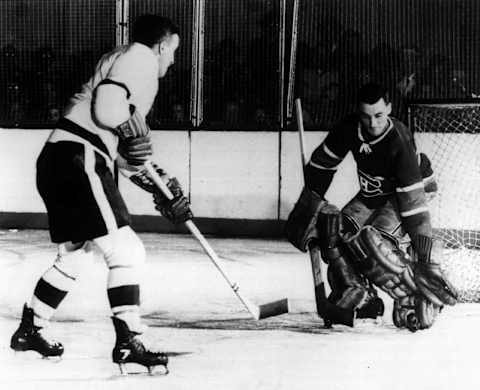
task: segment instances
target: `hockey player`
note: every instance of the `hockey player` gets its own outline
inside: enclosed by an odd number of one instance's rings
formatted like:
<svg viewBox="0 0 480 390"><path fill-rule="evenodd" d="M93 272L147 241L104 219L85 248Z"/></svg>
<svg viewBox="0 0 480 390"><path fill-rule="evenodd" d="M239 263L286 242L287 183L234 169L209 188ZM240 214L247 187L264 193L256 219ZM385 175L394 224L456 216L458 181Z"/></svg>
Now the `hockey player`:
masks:
<svg viewBox="0 0 480 390"><path fill-rule="evenodd" d="M24 305L21 323L11 339L11 348L17 351L33 350L46 357L62 355L64 349L61 343L48 340L42 335L42 330L72 287L87 257L92 255L92 244L99 248L109 269L107 288L116 340L112 353L113 362L118 363L123 374L125 363L137 363L150 369L158 364L167 367L168 358L165 354L148 350L137 336L145 330L139 315L140 296L139 273L146 256L144 246L130 226L130 215L114 180L114 162L135 183L154 194L154 201L158 210L175 224L192 218L188 202L184 196L177 180L162 173L175 197L170 201L160 194L142 169L142 165L153 153L145 118L151 107L158 90L158 79L164 76L174 61L175 52L179 44L179 29L171 20L157 15L143 15L138 18L133 27L133 43L113 50L101 58L92 77L72 99L59 123L48 139L37 161L37 187L47 209L51 239L58 244L58 255L53 265L39 278L30 301Z"/></svg>
<svg viewBox="0 0 480 390"><path fill-rule="evenodd" d="M412 331L430 327L443 304L455 304L457 295L441 273L432 248L437 246L432 237L432 228L426 200L426 192L435 191L436 185L428 158L423 154L417 155L411 132L405 125L390 115L392 108L388 93L381 85L370 83L360 89L358 97L358 111L338 123L330 132L322 144L315 149L305 169L305 187L287 221L286 229L289 240L302 251L318 247L322 254L322 258L328 265L328 279L332 292L323 305L323 317L326 323L340 323L352 326L356 317L375 317L383 315L384 307L382 300L377 296L375 286L387 292L394 300L393 320L397 327L407 327ZM349 151L356 161L360 192L340 211L323 198L331 183L337 168Z"/></svg>

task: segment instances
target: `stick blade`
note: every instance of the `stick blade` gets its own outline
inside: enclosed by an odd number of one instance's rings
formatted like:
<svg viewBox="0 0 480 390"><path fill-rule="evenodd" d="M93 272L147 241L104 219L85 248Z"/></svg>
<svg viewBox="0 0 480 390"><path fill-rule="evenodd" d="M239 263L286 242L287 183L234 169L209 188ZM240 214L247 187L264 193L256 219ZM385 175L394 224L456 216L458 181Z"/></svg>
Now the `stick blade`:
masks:
<svg viewBox="0 0 480 390"><path fill-rule="evenodd" d="M258 306L259 312L257 320L288 313L289 310L288 305L288 298L283 299L272 302L264 304Z"/></svg>

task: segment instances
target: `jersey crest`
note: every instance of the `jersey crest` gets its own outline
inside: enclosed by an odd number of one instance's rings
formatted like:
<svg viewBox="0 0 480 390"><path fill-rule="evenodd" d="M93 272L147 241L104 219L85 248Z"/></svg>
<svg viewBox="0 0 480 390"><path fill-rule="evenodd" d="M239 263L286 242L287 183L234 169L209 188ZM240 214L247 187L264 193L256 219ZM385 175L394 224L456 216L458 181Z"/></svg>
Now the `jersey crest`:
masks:
<svg viewBox="0 0 480 390"><path fill-rule="evenodd" d="M372 176L365 173L358 169L358 175L360 187L363 196L368 197L373 197L379 195L384 195L392 193L389 189L390 187L390 181L382 177L378 176Z"/></svg>

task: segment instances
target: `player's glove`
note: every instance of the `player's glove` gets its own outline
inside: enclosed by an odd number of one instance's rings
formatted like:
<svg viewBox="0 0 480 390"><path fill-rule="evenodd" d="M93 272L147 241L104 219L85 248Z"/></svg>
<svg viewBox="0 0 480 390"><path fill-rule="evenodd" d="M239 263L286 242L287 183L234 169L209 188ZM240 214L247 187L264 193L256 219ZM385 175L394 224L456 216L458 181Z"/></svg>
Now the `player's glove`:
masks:
<svg viewBox="0 0 480 390"><path fill-rule="evenodd" d="M167 183L167 185L174 197L170 200L162 193L158 190L153 193L155 207L160 213L174 224L178 224L184 222L193 218L193 214L190 209L190 205L188 199L184 196L180 185L177 179L173 177Z"/></svg>
<svg viewBox="0 0 480 390"><path fill-rule="evenodd" d="M130 105L130 111L131 115L129 119L113 129L114 133L118 135L120 139L124 139L142 137L146 136L150 131L150 130L145 120L136 109L134 105Z"/></svg>
<svg viewBox="0 0 480 390"><path fill-rule="evenodd" d="M151 178L150 178L146 169L142 169L129 177L132 182L144 190L152 194L158 191L157 187ZM158 165L152 163L153 168L155 169L157 173L164 181L168 182L169 178L167 174L163 169L158 167Z"/></svg>
<svg viewBox="0 0 480 390"><path fill-rule="evenodd" d="M152 144L149 135L132 138L120 139L118 147L118 151L120 155L124 158L129 165L136 166L141 166L149 159L153 152Z"/></svg>

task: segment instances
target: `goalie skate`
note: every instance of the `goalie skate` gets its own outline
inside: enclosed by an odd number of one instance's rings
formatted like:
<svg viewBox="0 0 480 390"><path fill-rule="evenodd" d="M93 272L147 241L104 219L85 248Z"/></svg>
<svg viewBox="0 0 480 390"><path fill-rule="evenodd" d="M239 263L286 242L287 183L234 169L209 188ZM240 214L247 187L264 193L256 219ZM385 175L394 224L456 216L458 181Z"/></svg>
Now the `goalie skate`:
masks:
<svg viewBox="0 0 480 390"><path fill-rule="evenodd" d="M57 342L49 341L40 333L41 327L35 326L33 322L34 313L33 310L24 305L20 326L12 336L10 346L15 351L30 351L28 350L36 351L44 357L60 357L64 351L63 345Z"/></svg>
<svg viewBox="0 0 480 390"><path fill-rule="evenodd" d="M112 319L117 337L117 340L114 348L112 352L112 360L119 365L120 373L123 375L128 375L126 368L126 363L134 363L146 367L149 374L153 374L153 369L157 366L162 365L165 370L165 374L168 374L168 370L167 366L168 362L168 357L166 354L159 352L154 352L147 350L143 343L136 337L137 333L130 331L126 323L116 317L112 317Z"/></svg>

